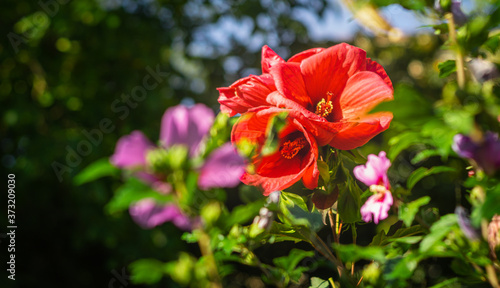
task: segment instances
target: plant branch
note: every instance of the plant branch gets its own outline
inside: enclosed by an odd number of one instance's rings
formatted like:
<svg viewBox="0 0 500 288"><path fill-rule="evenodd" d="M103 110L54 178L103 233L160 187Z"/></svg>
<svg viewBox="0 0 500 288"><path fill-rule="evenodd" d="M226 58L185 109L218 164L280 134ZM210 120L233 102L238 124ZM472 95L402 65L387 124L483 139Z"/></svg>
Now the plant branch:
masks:
<svg viewBox="0 0 500 288"><path fill-rule="evenodd" d="M201 253L205 258L207 262L208 267L207 268L208 273L211 280L211 287L216 288L222 288L221 280L218 273L216 264L214 256L212 250L210 246L210 238L203 229L199 229L201 235L198 240L198 244L200 248Z"/></svg>
<svg viewBox="0 0 500 288"><path fill-rule="evenodd" d="M460 89L464 89L465 81L464 59L462 50L458 44L457 40L455 23L453 17L452 13L445 14L445 18L448 22L449 35L451 43L456 53L456 61L457 79L458 85Z"/></svg>

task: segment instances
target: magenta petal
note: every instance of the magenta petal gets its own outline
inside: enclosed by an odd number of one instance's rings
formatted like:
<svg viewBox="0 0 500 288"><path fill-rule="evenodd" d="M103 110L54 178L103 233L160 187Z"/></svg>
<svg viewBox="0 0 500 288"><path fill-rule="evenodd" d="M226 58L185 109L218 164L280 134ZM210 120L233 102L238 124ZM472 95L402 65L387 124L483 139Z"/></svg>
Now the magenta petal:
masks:
<svg viewBox="0 0 500 288"><path fill-rule="evenodd" d="M116 146L114 154L111 156L110 161L112 164L120 168L132 168L138 166L142 166L146 164L146 154L147 150L153 148L153 144L149 141L143 133L139 131L133 131L130 135L124 136L120 138Z"/></svg>
<svg viewBox="0 0 500 288"><path fill-rule="evenodd" d="M368 186L375 185L384 185L388 190L390 187L389 181L386 173L391 165L390 160L386 157L386 153L383 151L381 151L378 156L372 154L368 155L368 162L364 165L356 166L353 171L356 178Z"/></svg>
<svg viewBox="0 0 500 288"><path fill-rule="evenodd" d="M363 221L369 222L373 219L374 223L378 224L380 220L385 220L388 216L388 212L393 203L393 199L392 194L388 191L381 193L369 197L363 206L362 206L360 211L362 216Z"/></svg>
<svg viewBox="0 0 500 288"><path fill-rule="evenodd" d="M189 230L191 227L191 222L189 218L183 214L181 210L176 205L172 204L163 205L157 204L153 199L144 199L129 207L129 212L132 218L137 224L146 229L150 229L169 221L173 222L177 227L183 230Z"/></svg>
<svg viewBox="0 0 500 288"><path fill-rule="evenodd" d="M244 160L230 143L227 143L213 151L200 170L200 175L198 181L199 188L206 190L212 188L229 188L237 186L240 182L240 178L244 174L246 165Z"/></svg>
<svg viewBox="0 0 500 288"><path fill-rule="evenodd" d="M496 170L500 169L500 142L497 134L490 132L486 132L482 143L475 143L470 137L460 134L454 135L454 142L452 146L453 149L460 157L472 159L476 162L478 166L488 174L493 174Z"/></svg>
<svg viewBox="0 0 500 288"><path fill-rule="evenodd" d="M183 105L179 105L169 108L163 116L162 121L160 135L160 139L167 148L177 144L188 146L191 156L196 155L201 142L207 134L214 121L214 112L206 106L202 104L197 104L189 108Z"/></svg>
<svg viewBox="0 0 500 288"><path fill-rule="evenodd" d="M452 149L460 156L464 158L473 158L475 154L479 147L478 145L474 143L470 137L460 134L454 135Z"/></svg>

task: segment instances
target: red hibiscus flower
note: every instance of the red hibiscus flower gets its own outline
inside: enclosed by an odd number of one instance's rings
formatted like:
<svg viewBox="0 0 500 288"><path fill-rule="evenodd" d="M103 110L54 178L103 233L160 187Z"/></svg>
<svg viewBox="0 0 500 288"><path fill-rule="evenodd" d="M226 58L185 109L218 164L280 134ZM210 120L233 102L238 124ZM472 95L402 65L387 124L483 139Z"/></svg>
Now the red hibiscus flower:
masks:
<svg viewBox="0 0 500 288"><path fill-rule="evenodd" d="M388 112L383 112L368 114L380 102L393 99L393 90L392 83L382 67L377 63L366 57L366 51L344 43L325 49L318 48L308 50L291 57L287 63L266 46L262 49L262 75L244 78L227 88L219 88L220 96L221 110L232 114L243 113L252 107L267 106L273 106L291 109L302 115L299 120L306 129L315 136L319 146L328 144L338 149L349 150L363 145L376 135L388 128L393 115Z"/></svg>
<svg viewBox="0 0 500 288"><path fill-rule="evenodd" d="M318 151L317 145L313 136L294 118L288 116L286 126L278 133L279 143L279 148L273 153L269 155L262 155L260 149L264 144L270 128L271 128L271 119L284 111L283 109L271 107L269 108L263 108L253 109L243 115L233 127L232 136L232 143L238 143L245 140L257 145L259 148L256 154L251 160L254 168L252 172L247 172L242 176L241 181L246 184L250 185L259 186L264 190L264 195L268 195L274 191L286 189L301 179L305 187L309 189L313 189L317 187L319 172L317 165Z"/></svg>
<svg viewBox="0 0 500 288"><path fill-rule="evenodd" d="M220 95L218 100L221 105L220 107L222 112L228 113L232 116L238 113L243 113L254 107L265 106L272 106L267 100L268 95L277 90L272 77L269 73L270 72L270 68L276 64L285 62L283 59L267 46L262 47L262 59L261 64L263 74L259 76L251 75L241 79L232 84L230 87L224 87L218 88ZM289 63L298 62L325 49L323 48L316 48L307 50L296 55L289 59Z"/></svg>

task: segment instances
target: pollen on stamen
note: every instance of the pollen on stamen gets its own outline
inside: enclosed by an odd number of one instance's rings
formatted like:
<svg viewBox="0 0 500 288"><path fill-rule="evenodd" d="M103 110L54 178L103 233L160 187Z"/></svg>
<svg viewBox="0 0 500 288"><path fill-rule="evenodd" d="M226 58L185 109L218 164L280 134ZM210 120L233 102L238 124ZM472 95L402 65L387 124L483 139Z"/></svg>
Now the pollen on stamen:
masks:
<svg viewBox="0 0 500 288"><path fill-rule="evenodd" d="M328 101L328 102L323 98L322 100L317 103L316 110L315 114L316 114L323 117L327 117L333 110L333 106L332 101ZM331 92L327 92L327 93L330 97L332 93Z"/></svg>
<svg viewBox="0 0 500 288"><path fill-rule="evenodd" d="M292 141L288 140L282 144L280 148L280 152L283 157L287 159L291 159L295 157L300 151L300 150L306 146L307 142L305 138L301 137L298 138Z"/></svg>

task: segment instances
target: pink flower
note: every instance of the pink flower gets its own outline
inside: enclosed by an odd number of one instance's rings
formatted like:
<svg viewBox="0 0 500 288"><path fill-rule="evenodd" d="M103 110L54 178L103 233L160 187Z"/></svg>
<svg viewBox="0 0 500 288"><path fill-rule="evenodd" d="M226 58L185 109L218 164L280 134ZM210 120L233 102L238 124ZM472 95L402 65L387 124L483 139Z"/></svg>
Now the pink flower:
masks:
<svg viewBox="0 0 500 288"><path fill-rule="evenodd" d="M133 220L140 226L145 229L150 229L167 222L171 222L179 228L186 231L191 229L192 223L190 219L185 215L182 212L175 204L158 204L152 199L146 198L130 206L129 212Z"/></svg>
<svg viewBox="0 0 500 288"><path fill-rule="evenodd" d="M368 186L375 185L381 185L390 190L390 184L387 176L387 172L391 164L390 160L386 157L386 153L383 151L381 151L378 156L372 154L368 155L368 160L366 165L356 166L353 171L356 178Z"/></svg>
<svg viewBox="0 0 500 288"><path fill-rule="evenodd" d="M199 153L200 147L214 121L214 114L212 110L203 104L198 104L189 108L182 105L178 105L167 109L163 116L160 132L160 136L161 148L167 149L175 145L183 145L188 148L191 156L195 156ZM152 184L160 180L158 175L154 175L148 171L146 158L148 151L159 148L151 143L141 131L134 131L130 134L120 138L116 146L114 154L110 158L110 162L117 167L124 169L134 170L134 175L146 182ZM164 185L160 188L163 193L167 193L170 189ZM165 182L160 182L159 185Z"/></svg>
<svg viewBox="0 0 500 288"><path fill-rule="evenodd" d="M117 144L115 149L115 153L110 157L110 162L117 167L122 168L134 168L144 166L146 165L146 156L147 151L154 148L154 146L141 131L133 131L130 135L124 136L120 138Z"/></svg>
<svg viewBox="0 0 500 288"><path fill-rule="evenodd" d="M230 143L226 143L211 153L209 157L200 169L200 175L198 180L198 184L201 189L206 190L213 188L229 188L236 187L240 182L240 177L244 174L246 165L244 160Z"/></svg>
<svg viewBox="0 0 500 288"><path fill-rule="evenodd" d="M385 189L380 191L375 191L371 190L377 194L370 196L362 207L360 211L362 216L363 221L368 222L372 220L372 217L375 224L378 224L379 221L388 218L388 212L393 203L393 198L391 192ZM375 187L381 187L380 185Z"/></svg>
<svg viewBox="0 0 500 288"><path fill-rule="evenodd" d="M162 119L160 135L160 140L165 148L168 148L174 145L183 145L189 148L190 155L195 156L198 154L200 146L208 133L213 123L215 117L213 111L203 104L197 104L189 108L182 105L178 105L167 109Z"/></svg>
<svg viewBox="0 0 500 288"><path fill-rule="evenodd" d="M163 116L160 132L160 138L163 148L169 148L175 145L185 145L189 150L191 156L195 156L199 151L200 145L208 133L213 123L215 117L213 111L203 104L197 104L190 108L180 105L175 106L167 109ZM134 131L129 135L120 138L115 149L115 153L112 155L110 160L112 164L120 168L124 168L129 169L144 166L146 165L146 155L149 150L156 148L141 131Z"/></svg>
<svg viewBox="0 0 500 288"><path fill-rule="evenodd" d="M387 172L392 163L388 160L385 152L381 151L378 156L372 154L368 155L368 162L364 165L356 166L353 171L356 178L371 188L369 190L375 194L370 196L360 210L362 217L362 219L366 222L373 220L377 225L379 221L388 218L388 212L393 203L393 198L391 192L389 191L390 187L389 178L388 180Z"/></svg>

